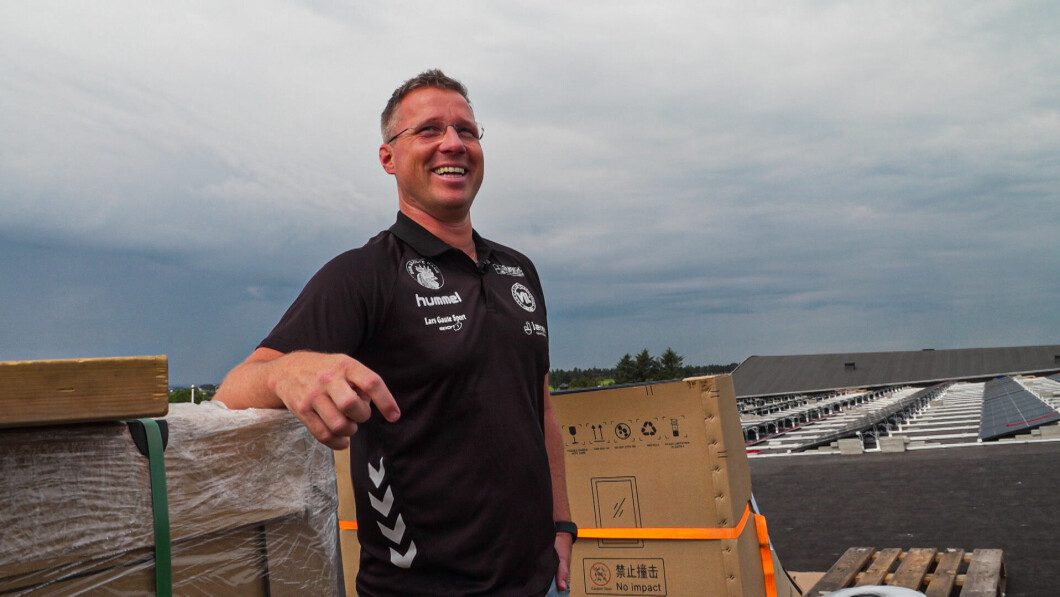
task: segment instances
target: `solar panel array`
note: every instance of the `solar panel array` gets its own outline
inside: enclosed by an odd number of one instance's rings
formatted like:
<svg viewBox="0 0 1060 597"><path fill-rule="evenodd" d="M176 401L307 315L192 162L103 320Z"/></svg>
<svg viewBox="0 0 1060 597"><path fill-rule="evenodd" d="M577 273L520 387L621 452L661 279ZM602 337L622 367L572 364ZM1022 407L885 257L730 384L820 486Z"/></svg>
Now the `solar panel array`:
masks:
<svg viewBox="0 0 1060 597"><path fill-rule="evenodd" d="M986 441L1014 435L1045 424L1060 420L1060 413L1011 377L1006 376L989 381L984 385L983 404L979 435L980 439Z"/></svg>

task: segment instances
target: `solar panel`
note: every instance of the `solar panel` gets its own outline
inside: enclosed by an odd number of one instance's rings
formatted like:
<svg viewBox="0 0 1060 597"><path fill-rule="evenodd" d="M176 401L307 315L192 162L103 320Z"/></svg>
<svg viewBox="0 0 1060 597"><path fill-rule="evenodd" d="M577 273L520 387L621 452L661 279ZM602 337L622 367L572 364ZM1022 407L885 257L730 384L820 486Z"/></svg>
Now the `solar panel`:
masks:
<svg viewBox="0 0 1060 597"><path fill-rule="evenodd" d="M1002 377L986 382L984 386L983 405L979 435L981 440L991 440L1014 435L1060 419L1060 412L1047 404L1011 377Z"/></svg>

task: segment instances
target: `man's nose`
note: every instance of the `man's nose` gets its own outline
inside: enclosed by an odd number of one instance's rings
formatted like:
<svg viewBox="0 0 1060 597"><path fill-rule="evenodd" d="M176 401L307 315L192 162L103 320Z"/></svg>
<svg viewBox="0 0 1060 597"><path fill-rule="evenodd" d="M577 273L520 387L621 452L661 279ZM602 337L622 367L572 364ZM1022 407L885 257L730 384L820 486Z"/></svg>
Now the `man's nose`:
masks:
<svg viewBox="0 0 1060 597"><path fill-rule="evenodd" d="M450 124L445 128L440 146L441 151L451 151L461 152L466 150L465 144L457 132L455 125Z"/></svg>

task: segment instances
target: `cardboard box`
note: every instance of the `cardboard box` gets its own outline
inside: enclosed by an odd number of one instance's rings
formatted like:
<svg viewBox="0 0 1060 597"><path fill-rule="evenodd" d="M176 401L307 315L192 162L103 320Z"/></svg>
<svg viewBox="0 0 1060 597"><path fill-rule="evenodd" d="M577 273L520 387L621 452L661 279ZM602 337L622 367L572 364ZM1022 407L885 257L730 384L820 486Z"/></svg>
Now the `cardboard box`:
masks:
<svg viewBox="0 0 1060 597"><path fill-rule="evenodd" d="M333 594L338 592L335 482L331 451L314 440L294 417L283 411L261 410L230 411L218 404L176 404L167 419L169 439L165 459L173 553L174 594L274 595ZM104 424L0 430L0 592L65 595L101 592L143 594L154 589L154 539L148 460L135 447L125 424Z"/></svg>
<svg viewBox="0 0 1060 597"><path fill-rule="evenodd" d="M340 527L339 534L343 581L347 597L352 597L356 595L356 576L359 568L360 548L356 530L341 528L350 523L356 523L356 513L351 476L349 456L349 449L334 452L338 501L338 518Z"/></svg>
<svg viewBox="0 0 1060 597"><path fill-rule="evenodd" d="M573 393L552 398L565 442L567 483L573 518L581 527L735 527L745 512L751 493L751 478L731 378L725 375L661 384ZM580 539L575 545L571 571L574 596L616 595L621 596L661 595L758 596L765 594L759 543L752 518L737 539L724 541L600 540ZM356 521L347 451L335 453L340 520ZM355 530L340 531L344 581L348 595L355 595L355 580L360 558ZM789 581L774 554L773 560L779 597L796 597L801 594Z"/></svg>
<svg viewBox="0 0 1060 597"><path fill-rule="evenodd" d="M552 397L564 440L567 486L573 518L582 528L632 528L663 527L732 529L740 522L751 496L751 480L731 378L727 375L691 379L679 382L572 393ZM713 540L611 539L577 541L571 566L572 596L653 596L658 595L765 596L763 565L753 517L735 539ZM799 595L775 560L778 596Z"/></svg>
<svg viewBox="0 0 1060 597"><path fill-rule="evenodd" d="M86 422L162 416L168 412L168 362L165 356L132 357L0 362L0 428L50 424Z"/></svg>

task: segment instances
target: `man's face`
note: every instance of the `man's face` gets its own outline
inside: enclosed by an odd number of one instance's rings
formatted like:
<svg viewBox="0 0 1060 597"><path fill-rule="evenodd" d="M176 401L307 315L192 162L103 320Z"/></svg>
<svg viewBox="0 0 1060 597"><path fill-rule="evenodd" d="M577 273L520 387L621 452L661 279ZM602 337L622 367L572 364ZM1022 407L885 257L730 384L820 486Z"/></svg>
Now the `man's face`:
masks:
<svg viewBox="0 0 1060 597"><path fill-rule="evenodd" d="M433 88L421 88L410 93L399 103L394 126L389 131L390 136L409 129L379 148L380 162L386 171L396 177L400 204L423 211L440 221L452 221L465 217L482 183L484 171L482 147L477 139L462 139L455 129L471 127L477 129L472 110L464 98L455 91ZM429 123L444 128L444 134L439 139L425 140L413 133Z"/></svg>

